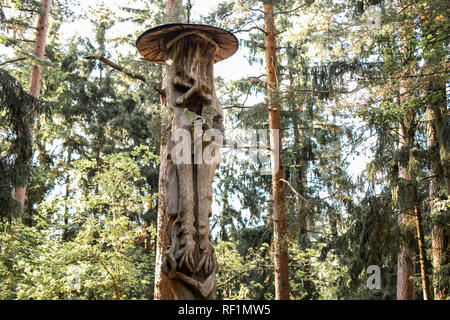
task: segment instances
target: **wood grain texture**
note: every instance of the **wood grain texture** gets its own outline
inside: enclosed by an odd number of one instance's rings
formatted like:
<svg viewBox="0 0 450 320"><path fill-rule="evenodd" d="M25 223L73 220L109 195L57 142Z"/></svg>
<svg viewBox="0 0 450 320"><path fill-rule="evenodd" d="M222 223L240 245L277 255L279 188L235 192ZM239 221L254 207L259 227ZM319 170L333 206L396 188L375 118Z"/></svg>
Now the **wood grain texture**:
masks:
<svg viewBox="0 0 450 320"><path fill-rule="evenodd" d="M211 26L198 24L167 24L165 25L159 26L146 31L136 40L136 46L141 55L147 60L155 63L162 64L165 62L164 55L165 49L164 44L169 42L183 32L190 31L199 31L209 37L217 43L219 47L214 57L214 64L230 57L238 50L238 40L233 34L223 29Z"/></svg>
<svg viewBox="0 0 450 320"><path fill-rule="evenodd" d="M176 38L171 42L167 42L167 51L163 54L173 62L165 66L167 73L166 101L171 120L168 143L167 162L167 169L164 173L165 207L168 218L167 229L168 246L163 264L163 271L170 280L175 299L200 300L215 299L217 261L210 238L209 218L212 214L212 184L218 161L207 163L204 157L197 158L197 150L202 155L213 146L211 132L214 132L214 144L223 137L223 111L215 94L213 69L215 54L219 48L216 42L211 40L210 35L199 34L198 29Z"/></svg>

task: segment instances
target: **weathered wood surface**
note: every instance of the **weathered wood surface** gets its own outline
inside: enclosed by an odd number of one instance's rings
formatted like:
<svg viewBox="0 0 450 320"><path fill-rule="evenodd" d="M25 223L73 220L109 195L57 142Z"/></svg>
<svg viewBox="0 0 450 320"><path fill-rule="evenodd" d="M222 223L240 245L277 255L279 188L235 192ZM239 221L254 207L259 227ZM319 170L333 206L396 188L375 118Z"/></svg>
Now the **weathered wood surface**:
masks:
<svg viewBox="0 0 450 320"><path fill-rule="evenodd" d="M167 24L149 30L141 35L136 41L136 45L140 53L144 56L146 60L161 64L165 63L164 55L160 55L165 52L164 44L167 43L182 33L188 31L195 31L200 32L205 35L214 40L219 46L218 50L214 57L214 62L219 62L233 55L238 50L238 45L236 37L228 31L218 28L206 25L192 24Z"/></svg>
<svg viewBox="0 0 450 320"><path fill-rule="evenodd" d="M170 281L170 285L176 299L216 299L216 283L217 261L210 239L209 219L212 214L212 185L215 171L220 162L220 147L223 141L223 110L219 103L215 92L213 67L215 63L229 57L236 52L238 45L236 37L225 30L205 25L179 24L167 24L149 30L141 35L135 43L139 51L148 61L165 64L165 104L170 114L167 144L161 163L165 164L160 186L164 191L164 203L160 203L167 215L167 220L163 219L167 229L166 235L169 242L162 265L162 270ZM210 157L203 157L204 153ZM158 228L162 227L158 221Z"/></svg>
<svg viewBox="0 0 450 320"><path fill-rule="evenodd" d="M167 68L167 106L172 114L169 142L168 165L166 192L166 205L169 216L168 229L169 244L163 269L172 282L172 286L176 299L215 299L215 274L217 270L217 261L210 240L209 218L211 214L212 196L212 185L217 163L205 163L202 158L196 159L195 148L200 148L201 155L209 143L203 143L205 133L209 128L217 131L216 140L223 134L223 112L215 94L213 68L214 58L219 46L207 35L188 32L165 43L165 58L172 62ZM174 154L180 150L176 146L179 142L178 132L188 132L190 139L187 154ZM184 160L181 164L179 158Z"/></svg>

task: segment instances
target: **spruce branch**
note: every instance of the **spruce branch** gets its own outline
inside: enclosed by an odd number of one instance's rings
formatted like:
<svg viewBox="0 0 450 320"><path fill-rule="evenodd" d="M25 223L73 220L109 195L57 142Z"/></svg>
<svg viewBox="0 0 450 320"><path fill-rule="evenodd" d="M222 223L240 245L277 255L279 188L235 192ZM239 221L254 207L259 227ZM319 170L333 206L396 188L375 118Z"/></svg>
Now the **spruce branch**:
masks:
<svg viewBox="0 0 450 320"><path fill-rule="evenodd" d="M289 14L298 11L298 10L306 7L314 3L314 0L307 0L306 2L291 10L287 10L283 11L278 5L278 4L275 3L275 7L279 10L278 12L274 13L274 16L281 14Z"/></svg>
<svg viewBox="0 0 450 320"><path fill-rule="evenodd" d="M19 8L12 7L8 5L3 5L0 7L0 11L2 10L1 7L11 9L15 9L19 11L34 13L39 13L40 11L33 9L22 7L17 7Z"/></svg>

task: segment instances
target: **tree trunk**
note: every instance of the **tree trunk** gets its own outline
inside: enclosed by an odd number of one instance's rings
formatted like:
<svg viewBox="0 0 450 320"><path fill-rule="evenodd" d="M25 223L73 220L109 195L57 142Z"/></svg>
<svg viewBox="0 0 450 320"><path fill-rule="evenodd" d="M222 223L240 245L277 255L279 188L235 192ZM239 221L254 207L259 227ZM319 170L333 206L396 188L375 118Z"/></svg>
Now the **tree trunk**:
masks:
<svg viewBox="0 0 450 320"><path fill-rule="evenodd" d="M309 162L308 156L301 147L301 139L299 123L296 115L294 114L292 118L294 133L294 140L297 146L297 152L295 164L295 170L297 171L297 175L295 175L296 183L295 187L300 196L298 196L298 216L300 220L300 233L302 237L302 249L305 250L308 248L310 239L310 221L307 202L306 203L307 193L307 177ZM305 260L303 266L303 271L306 275L307 279L303 280L304 287L306 291L306 295L302 300L311 300L315 298L315 287L314 282L310 279L311 273L311 265L309 256L305 256ZM290 73L290 82L293 83L292 75ZM299 111L303 113L303 107L301 106ZM295 112L295 107L291 110Z"/></svg>
<svg viewBox="0 0 450 320"><path fill-rule="evenodd" d="M157 230L156 256L155 269L155 281L154 296L155 300L173 300L174 298L170 282L166 276L162 271L162 267L168 244L169 244L166 231L169 218L166 207L166 195L167 191L166 184L167 186L166 179L168 171L168 163L167 159L168 151L168 145L164 142L160 147L160 157L161 161L159 173L158 194L158 207Z"/></svg>
<svg viewBox="0 0 450 320"><path fill-rule="evenodd" d="M45 47L46 43L46 37L50 4L50 0L42 0L42 6L40 10L36 31L35 48L34 55L41 60L44 58ZM30 85L29 92L33 97L38 98L40 93L41 83L41 76L42 78L41 68L39 64L35 63L32 67L32 70L30 78ZM23 209L24 208L26 191L26 186L22 186L14 190L14 199L18 201ZM32 137L34 133L33 124L29 124L29 133ZM34 110L30 110L29 113L34 113Z"/></svg>
<svg viewBox="0 0 450 320"><path fill-rule="evenodd" d="M408 170L409 154L409 150L413 143L414 133L410 119L406 119L400 123L399 151L403 154L402 158L399 162L398 202L399 204L398 225L400 232L401 239L399 245L397 268L397 300L415 300L415 287L413 281L409 279L414 276L414 267L415 253L413 248L414 230L412 189L414 184L410 177Z"/></svg>
<svg viewBox="0 0 450 320"><path fill-rule="evenodd" d="M280 300L289 300L290 296L288 268L288 249L286 235L286 221L285 204L284 175L282 160L280 106L278 100L277 60L276 47L275 32L274 11L272 2L265 2L264 7L265 39L267 84L269 115L270 140L271 152L272 178L273 215L274 235L274 256L275 278L275 299Z"/></svg>
<svg viewBox="0 0 450 320"><path fill-rule="evenodd" d="M433 81L431 90L436 93L441 97L438 101L433 101L429 106L433 114L433 121L435 132L435 138L439 152L439 164L436 163L436 168L443 169L438 173L442 173L443 180L447 192L447 196L442 196L443 199L448 199L450 192L450 138L450 126L448 125L450 118L447 106L447 102L446 81L438 78ZM442 267L450 264L449 245L449 232L448 228L449 222L448 218L442 222L442 216L434 220L432 235L432 249L435 286L435 300L441 300L446 299L448 292L448 286L440 287L435 285L446 280L438 281ZM435 193L433 199L437 198Z"/></svg>
<svg viewBox="0 0 450 320"><path fill-rule="evenodd" d="M309 218L307 205L305 202L306 194L300 190L305 190L306 188L307 168L300 168L305 171L302 174L302 178L301 182L304 187L300 189L299 191L303 198L299 197L298 204L299 209L299 214L301 221L300 233L304 241L302 243L302 249L306 251L310 244L310 218ZM311 277L311 264L310 257L306 255L304 259L303 265L302 269L307 278L303 282L306 292L306 296L303 297L303 300L312 300L316 298L315 291L315 285Z"/></svg>
<svg viewBox="0 0 450 320"><path fill-rule="evenodd" d="M436 136L439 148L439 156L443 171L443 175L447 191L447 198L450 193L450 139L448 138L450 134L450 128L448 125L450 118L450 116L447 110L447 104L446 83L439 79L436 84L433 84L437 87L432 89L436 94L440 94L442 98L437 102L431 104L430 107L433 113L434 127L436 131Z"/></svg>
<svg viewBox="0 0 450 320"><path fill-rule="evenodd" d="M168 146L167 141L162 140L160 146L160 163L158 189L158 206L157 229L156 257L155 268L155 279L154 296L155 300L172 300L175 298L173 294L172 288L169 280L162 271L162 267L167 247L169 243L167 236L167 226L169 219L166 207L166 197L167 191L166 184L166 178L168 174ZM182 0L166 0L166 23L182 22L178 14L182 7ZM166 81L166 68L164 64L162 72L162 79L163 89L167 88ZM162 125L163 131L168 125L167 118L163 116ZM161 96L161 104L164 105L166 104L165 98Z"/></svg>
<svg viewBox="0 0 450 320"><path fill-rule="evenodd" d="M417 237L419 249L419 254L421 270L422 287L423 297L424 300L430 300L430 288L428 275L427 260L425 244L422 221L422 216L417 204L414 207L416 226Z"/></svg>
<svg viewBox="0 0 450 320"><path fill-rule="evenodd" d="M439 155L439 146L432 108L428 105L427 110L427 145L431 153L430 160L430 177L429 184L429 207L430 213L432 212L436 201L439 200L439 190L444 187L444 178L443 169ZM433 218L432 241L431 249L433 269L433 277L434 299L437 300L445 300L448 290L445 286L440 288L439 284L442 280L440 274L441 266L448 264L449 260L445 250L448 246L448 236L446 236L446 223L440 219Z"/></svg>

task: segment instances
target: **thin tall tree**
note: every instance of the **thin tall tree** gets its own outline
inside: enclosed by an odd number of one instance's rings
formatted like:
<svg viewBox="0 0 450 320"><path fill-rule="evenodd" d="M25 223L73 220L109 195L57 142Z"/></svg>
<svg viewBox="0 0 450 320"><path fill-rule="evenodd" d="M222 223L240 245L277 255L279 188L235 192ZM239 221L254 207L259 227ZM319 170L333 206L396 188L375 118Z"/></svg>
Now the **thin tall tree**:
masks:
<svg viewBox="0 0 450 320"><path fill-rule="evenodd" d="M439 191L446 193L448 199L448 180L445 179L444 168L441 161L443 152L445 158L445 147L440 146L444 141L439 139L439 130L443 130L440 125L442 120L440 111L440 107L446 108L445 93L445 86L438 83L436 88L430 87L431 92L440 90L444 101L439 101L441 106L436 106L437 102L427 106L427 144L432 153L430 159L429 201L429 209L431 213L435 208L435 204L441 197L445 198L445 195L439 195ZM440 278L441 267L449 263L448 245L449 247L448 224L445 220L434 218L433 221L431 253L432 254L433 276L434 300L444 300L448 291L448 287L439 285L442 280Z"/></svg>
<svg viewBox="0 0 450 320"><path fill-rule="evenodd" d="M412 239L414 239L414 214L412 209L414 205L413 201L412 190L414 183L411 178L408 169L409 155L409 151L413 144L414 134L412 115L408 114L406 119L402 120L400 124L399 150L408 155L405 159L398 164L399 171L398 194L398 203L400 211L398 215L398 225L402 239L399 246L397 266L397 300L415 300L415 286L411 279L414 275L415 256L415 252L412 246Z"/></svg>
<svg viewBox="0 0 450 320"><path fill-rule="evenodd" d="M43 0L41 3L41 7L39 11L38 21L36 29L36 34L34 54L39 60L43 60L45 51L49 11L50 11L51 1L49 0ZM39 63L35 62L32 67L30 79L29 94L36 98L39 98L41 86L42 71ZM23 209L25 205L26 187L25 185L14 190L14 199L18 201ZM34 133L34 127L32 123L31 122L28 126L29 133L32 137ZM30 113L34 113L34 107L28 112Z"/></svg>
<svg viewBox="0 0 450 320"><path fill-rule="evenodd" d="M279 86L277 76L277 59L276 36L274 16L274 9L272 0L264 2L264 20L266 64L267 86L268 96L267 94L269 119L272 172L273 219L274 235L274 256L275 278L275 299L280 300L289 300L290 295L288 269L288 249L286 235L286 219L285 196L284 175L282 159L280 106L278 96L278 92Z"/></svg>

